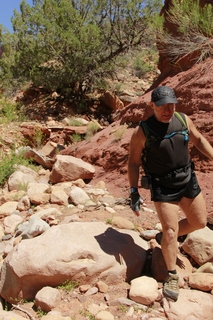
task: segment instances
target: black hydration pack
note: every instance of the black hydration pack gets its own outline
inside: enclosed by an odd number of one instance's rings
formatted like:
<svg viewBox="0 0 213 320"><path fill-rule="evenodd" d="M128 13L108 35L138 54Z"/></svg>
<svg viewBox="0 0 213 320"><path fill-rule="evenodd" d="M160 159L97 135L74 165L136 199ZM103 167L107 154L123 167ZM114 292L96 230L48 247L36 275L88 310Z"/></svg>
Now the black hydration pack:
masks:
<svg viewBox="0 0 213 320"><path fill-rule="evenodd" d="M147 125L146 122L142 121L140 123L141 128L142 127L146 137L146 142L145 146L148 147L153 141L162 140L162 138ZM170 134L164 136L163 139L168 139L177 134L181 134L184 135L184 141L188 141L189 138L188 137L189 133L186 121L185 120L181 115L181 114L175 111L174 114L179 120L182 124L183 126L183 130L179 131L175 131Z"/></svg>
<svg viewBox="0 0 213 320"><path fill-rule="evenodd" d="M146 165L147 158L151 144L158 141L162 141L164 139L169 139L176 135L176 134L180 134L184 136L184 145L189 139L189 131L184 116L178 112L174 112L175 117L179 120L182 126L180 130L167 134L162 137L152 129L149 126L145 121L141 121L139 125L140 125L143 130L146 137L146 141L144 150L142 156L142 164L145 174L142 178L141 184L143 188L149 189L152 182L157 181L161 182L164 185L169 188L177 188L186 183L187 183L190 178L191 174L191 162L188 163L187 166L178 169L174 171L168 172L166 175L160 176L156 174L149 174Z"/></svg>

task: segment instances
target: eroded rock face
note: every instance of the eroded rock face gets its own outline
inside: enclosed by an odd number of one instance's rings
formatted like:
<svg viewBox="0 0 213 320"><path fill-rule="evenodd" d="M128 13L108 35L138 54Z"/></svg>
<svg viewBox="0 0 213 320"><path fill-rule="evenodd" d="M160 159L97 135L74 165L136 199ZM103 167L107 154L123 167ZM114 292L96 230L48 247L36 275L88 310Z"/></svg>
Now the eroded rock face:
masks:
<svg viewBox="0 0 213 320"><path fill-rule="evenodd" d="M206 61L200 64L195 64L193 67L186 71L181 72L176 75L172 77L170 76L164 79L164 81L159 85L167 85L174 88L176 95L178 99L178 103L176 107L177 111L183 112L190 116L194 117L198 115L202 114L203 120L210 119L211 112L213 111L212 99L213 97L213 86L210 72L207 71L213 69L213 64L212 59L207 59ZM133 103L129 105L123 110L120 113L117 117L121 123L133 122L136 123L142 119L147 118L152 112L149 106L149 102L151 98L151 90L144 95L137 99Z"/></svg>

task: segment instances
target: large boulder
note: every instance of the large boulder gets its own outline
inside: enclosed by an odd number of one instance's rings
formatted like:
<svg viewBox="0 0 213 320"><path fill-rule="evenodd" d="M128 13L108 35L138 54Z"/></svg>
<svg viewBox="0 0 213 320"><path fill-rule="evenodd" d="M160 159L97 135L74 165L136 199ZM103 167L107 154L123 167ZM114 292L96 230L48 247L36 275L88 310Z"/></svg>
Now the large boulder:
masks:
<svg viewBox="0 0 213 320"><path fill-rule="evenodd" d="M213 231L211 230L207 227L205 227L205 228L191 232L187 237L182 246L183 250L194 259L195 262L200 266L209 261L213 261Z"/></svg>
<svg viewBox="0 0 213 320"><path fill-rule="evenodd" d="M164 310L166 314L167 319L172 320L180 320L184 319L191 320L209 320L212 318L213 310L213 296L210 294L195 290L180 289L180 293L177 301L174 303L166 299L163 300L163 304Z"/></svg>
<svg viewBox="0 0 213 320"><path fill-rule="evenodd" d="M4 310L0 310L0 319L3 320L26 320L26 317L24 317L20 315L16 312L10 311L9 312Z"/></svg>
<svg viewBox="0 0 213 320"><path fill-rule="evenodd" d="M81 159L66 155L57 155L56 157L56 161L53 166L50 176L50 181L53 183L76 180L76 179L91 180L93 177L95 172L95 168L89 163L87 163Z"/></svg>
<svg viewBox="0 0 213 320"><path fill-rule="evenodd" d="M77 281L81 284L88 283L92 284L97 282L97 280L103 280L107 283L118 283L122 281L131 281L132 279L140 276L146 260L146 252L148 245L146 241L140 238L136 231L119 231L100 222L74 222L64 225L59 225L51 228L38 237L20 242L9 254L5 259L2 268L0 282L0 291L3 298L10 302L16 303L19 299L32 300L38 291L45 286L50 286L55 287L67 280Z"/></svg>

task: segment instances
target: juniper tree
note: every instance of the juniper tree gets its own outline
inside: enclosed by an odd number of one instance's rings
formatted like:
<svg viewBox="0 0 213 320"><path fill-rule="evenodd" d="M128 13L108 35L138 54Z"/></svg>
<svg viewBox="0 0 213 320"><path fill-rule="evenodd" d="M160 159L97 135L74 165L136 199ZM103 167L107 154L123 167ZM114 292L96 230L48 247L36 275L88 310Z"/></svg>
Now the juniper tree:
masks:
<svg viewBox="0 0 213 320"><path fill-rule="evenodd" d="M12 18L13 34L1 33L1 42L6 50L0 63L0 79L10 79L16 82L31 81L36 85L45 87L65 95L74 95L79 93L86 78L90 86L113 73L116 59L130 50L136 48L145 48L155 41L155 26L162 4L160 0L40 0L34 0L32 7L23 0L20 5L21 14L15 10Z"/></svg>

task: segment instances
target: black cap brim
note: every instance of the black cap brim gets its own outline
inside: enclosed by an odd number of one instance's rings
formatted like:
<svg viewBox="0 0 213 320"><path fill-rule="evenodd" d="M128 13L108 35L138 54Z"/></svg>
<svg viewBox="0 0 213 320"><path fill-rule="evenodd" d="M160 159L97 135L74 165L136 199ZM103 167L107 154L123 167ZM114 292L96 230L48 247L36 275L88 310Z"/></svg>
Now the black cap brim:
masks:
<svg viewBox="0 0 213 320"><path fill-rule="evenodd" d="M156 106L160 106L166 104L172 103L173 105L173 103L176 104L178 103L178 100L175 98L170 97L166 96L168 97L163 97L163 98L155 102L154 102Z"/></svg>

